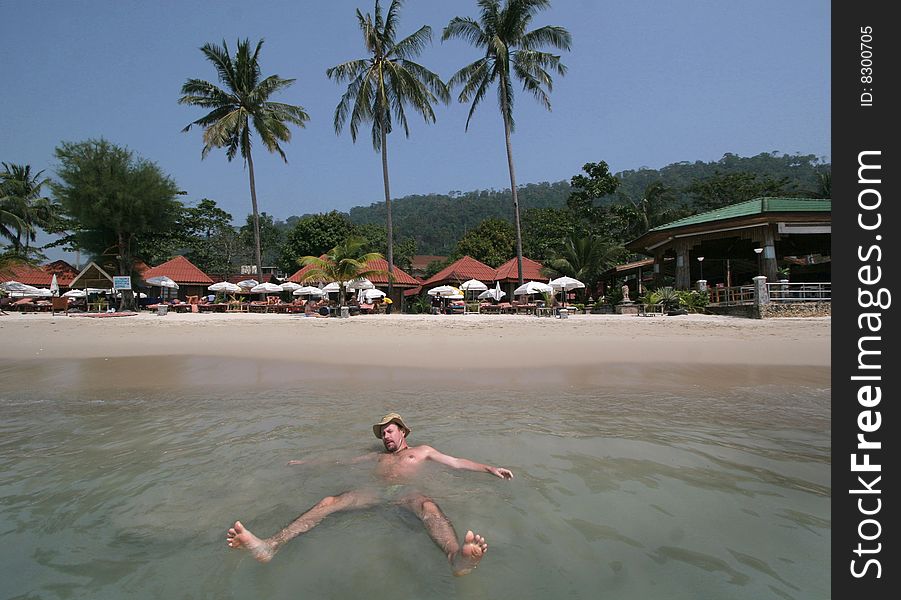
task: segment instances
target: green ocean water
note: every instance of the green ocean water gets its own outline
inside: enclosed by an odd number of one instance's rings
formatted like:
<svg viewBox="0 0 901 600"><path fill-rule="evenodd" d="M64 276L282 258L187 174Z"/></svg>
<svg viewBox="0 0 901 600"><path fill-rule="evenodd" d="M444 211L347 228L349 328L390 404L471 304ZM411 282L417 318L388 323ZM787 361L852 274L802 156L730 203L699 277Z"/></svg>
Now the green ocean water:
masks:
<svg viewBox="0 0 901 600"><path fill-rule="evenodd" d="M383 372L193 358L159 358L0 364L0 598L550 598L740 598L829 598L830 530L830 391L823 371L797 370L789 384L783 374L768 382L766 373L704 369L667 376L666 369L613 375L566 372L445 373L443 378L397 370ZM261 565L244 553L226 548L225 531L238 518L260 536L270 536L323 496L374 483L369 465L340 466L337 461L380 448L370 424L389 409L401 412L413 428L410 444L426 443L450 454L510 468L516 476L510 483L482 474L430 467L419 482L449 516L460 534L471 528L485 536L490 548L481 566L469 577L455 578L416 518L391 505L328 517L319 527L287 544L269 564ZM299 457L320 462L300 467L285 464Z"/></svg>

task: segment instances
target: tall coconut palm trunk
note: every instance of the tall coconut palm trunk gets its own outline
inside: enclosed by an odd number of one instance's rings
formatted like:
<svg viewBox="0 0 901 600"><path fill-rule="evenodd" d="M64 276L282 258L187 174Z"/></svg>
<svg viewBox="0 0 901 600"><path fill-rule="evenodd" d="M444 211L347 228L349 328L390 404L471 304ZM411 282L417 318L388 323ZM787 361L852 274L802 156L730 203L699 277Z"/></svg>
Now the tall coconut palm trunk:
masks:
<svg viewBox="0 0 901 600"><path fill-rule="evenodd" d="M520 286L524 284L523 269L523 258L520 214L514 164L512 154L511 131L507 108L505 84L502 80L501 84L502 88L503 107L502 112L504 124L506 149L510 179L512 200L513 204L516 239L517 266L518 272L518 285Z"/></svg>
<svg viewBox="0 0 901 600"><path fill-rule="evenodd" d="M388 169L387 132L384 120L380 120L381 146L381 152L386 209L387 256L388 270L389 275L388 280L388 297L390 298L393 292L393 274L394 270L393 257L393 230L391 201Z"/></svg>
<svg viewBox="0 0 901 600"><path fill-rule="evenodd" d="M258 205L255 187L255 180L252 154L248 149L247 154L247 160L249 175L249 181L251 196L254 231L254 245L255 261L257 273L260 283L262 283L261 239L260 234Z"/></svg>

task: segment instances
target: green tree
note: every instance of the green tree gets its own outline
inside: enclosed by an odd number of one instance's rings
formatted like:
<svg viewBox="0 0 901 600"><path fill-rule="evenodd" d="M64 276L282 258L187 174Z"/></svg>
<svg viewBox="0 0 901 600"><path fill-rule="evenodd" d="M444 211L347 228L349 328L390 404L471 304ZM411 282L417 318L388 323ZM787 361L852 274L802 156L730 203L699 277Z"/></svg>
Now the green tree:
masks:
<svg viewBox="0 0 901 600"><path fill-rule="evenodd" d="M698 180L687 186L686 191L693 199L693 208L699 211L708 211L760 197L789 197L798 195L794 184L786 177L775 178L770 176L763 176L748 172L741 172L724 174L717 171L713 176Z"/></svg>
<svg viewBox="0 0 901 600"><path fill-rule="evenodd" d="M483 221L475 228L466 233L458 242L452 256L453 261L465 255L470 256L494 268L498 267L509 259L515 249L515 233L512 225L507 220L491 218Z"/></svg>
<svg viewBox="0 0 901 600"><path fill-rule="evenodd" d="M285 272L292 272L297 269L297 257L310 255L317 256L324 254L330 249L336 247L354 232L354 226L348 219L346 215L337 211L305 216L296 221L293 228L287 233L282 249L280 265Z"/></svg>
<svg viewBox="0 0 901 600"><path fill-rule="evenodd" d="M12 253L24 256L29 254L31 242L35 242L38 230L51 231L57 217L58 207L53 201L43 195L43 187L49 183L49 178L42 178L44 170L33 174L30 165L7 164L3 162L3 170L0 174L0 235L10 241Z"/></svg>
<svg viewBox="0 0 901 600"><path fill-rule="evenodd" d="M267 150L278 153L287 164L287 157L278 142L290 142L291 134L288 124L304 127L309 117L302 107L268 100L272 95L292 85L296 81L274 75L261 79L259 55L264 40L259 41L252 52L249 40L238 41L235 56L231 57L226 41L220 46L208 43L201 48L201 52L215 67L223 89L212 83L198 79L188 79L182 87L179 103L211 109L209 113L186 126L183 131L187 132L194 124L203 127L203 159L214 148L225 147L229 162L240 152L248 169L254 228L254 244L255 260L258 276L262 275L262 261L258 206L252 152L252 131L257 133Z"/></svg>
<svg viewBox="0 0 901 600"><path fill-rule="evenodd" d="M549 0L505 0L502 7L500 0L478 0L481 11L480 19L454 17L445 28L441 39L460 38L483 50L484 56L459 70L449 81L450 88L460 86L459 102L472 102L466 124L467 129L474 112L492 84L497 83L499 103L504 126L506 148L513 206L519 283L523 283L522 258L523 254L519 204L512 153L511 136L514 129L513 109L514 103L513 76L547 109L551 108L548 94L552 89L552 77L548 70L564 75L567 68L560 62L560 56L539 50L543 45L569 51L571 44L571 34L560 26L546 26L526 31L537 11L550 7Z"/></svg>
<svg viewBox="0 0 901 600"><path fill-rule="evenodd" d="M217 206L214 200L203 198L195 207L186 207L184 213L184 224L186 239L187 256L190 261L209 274L225 275L226 277L231 273L232 267L231 262L241 250L237 234L231 223L233 218L231 214Z"/></svg>
<svg viewBox="0 0 901 600"><path fill-rule="evenodd" d="M60 164L56 171L60 181L52 186L54 194L75 224L74 238L78 246L101 259L105 256L115 259L116 272L120 275L131 275L136 257L135 250L140 246L141 240L158 232L172 229L183 207L177 199L179 188L173 180L162 172L156 164L136 156L130 151L101 139L77 143L62 143L54 152ZM123 297L125 309L133 308L133 294L127 292Z"/></svg>
<svg viewBox="0 0 901 600"><path fill-rule="evenodd" d="M618 238L624 241L637 238L653 228L673 221L687 215L688 211L679 203L676 191L657 180L648 184L640 198L635 198L625 194L620 195L618 202L610 206L610 210L622 218L626 223L626 228Z"/></svg>
<svg viewBox="0 0 901 600"><path fill-rule="evenodd" d="M387 231L385 226L374 223L365 223L354 226L354 234L364 238L368 241L364 250L387 254ZM416 240L410 236L395 241L393 252L395 265L403 269L409 269L412 262L412 258L416 253Z"/></svg>
<svg viewBox="0 0 901 600"><path fill-rule="evenodd" d="M351 236L341 243L329 250L324 258L316 256L305 256L297 260L301 267L311 266L303 281L327 283L337 281L340 286L339 302L344 303L346 290L346 282L371 276L388 274L389 282L392 276L389 272L369 268L368 263L385 257L381 254L372 252L363 254L362 249L367 242L363 237Z"/></svg>
<svg viewBox="0 0 901 600"><path fill-rule="evenodd" d="M402 126L406 136L410 137L404 106L409 105L427 121L436 122L432 105L439 99L446 103L449 99L448 90L438 75L412 60L421 54L425 44L431 40L431 27L424 26L400 41L396 41L398 14L401 4L401 0L392 0L387 15L383 17L379 0L375 1L374 14L363 15L358 8L356 14L368 54L366 58L348 61L326 70L327 76L339 83L350 82L335 111L334 128L338 134L348 121L352 139L355 143L361 123L372 122L372 145L381 155L386 210L387 258L389 272L394 273L394 236L388 168L387 135L392 132L394 120ZM389 296L394 285L389 277Z"/></svg>
<svg viewBox="0 0 901 600"><path fill-rule="evenodd" d="M270 266L278 262L284 243L285 233L276 223L273 217L264 211L258 217L257 221L258 225L261 256L264 264ZM256 228L252 215L248 215L246 222L239 230L241 240L245 247L253 249L256 242Z"/></svg>
<svg viewBox="0 0 901 600"><path fill-rule="evenodd" d="M579 280L587 285L582 293L593 294L597 287L598 282L602 273L616 264L626 255L626 251L619 245L590 236L584 237L569 237L563 242L563 247L552 260L548 262L549 271L555 276L565 275Z"/></svg>
<svg viewBox="0 0 901 600"><path fill-rule="evenodd" d="M563 241L575 232L576 226L572 211L566 208L559 209L551 208L531 208L523 211L523 249L525 255L541 263L552 258L562 249Z"/></svg>

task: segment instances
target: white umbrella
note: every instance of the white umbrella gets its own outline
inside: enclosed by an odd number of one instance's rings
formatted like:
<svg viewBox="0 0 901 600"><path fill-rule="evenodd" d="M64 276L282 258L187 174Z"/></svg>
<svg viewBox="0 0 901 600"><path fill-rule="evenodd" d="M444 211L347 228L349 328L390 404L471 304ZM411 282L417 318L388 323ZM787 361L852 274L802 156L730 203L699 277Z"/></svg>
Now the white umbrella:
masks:
<svg viewBox="0 0 901 600"><path fill-rule="evenodd" d="M375 285L367 278L359 278L346 282L346 289L349 291L354 291L370 289L374 289Z"/></svg>
<svg viewBox="0 0 901 600"><path fill-rule="evenodd" d="M288 291L292 292L303 287L305 287L297 283L289 281L280 284L283 290L284 291Z"/></svg>
<svg viewBox="0 0 901 600"><path fill-rule="evenodd" d="M1 283L0 284L0 289L9 292L21 292L35 290L38 288L25 284L15 281L11 280Z"/></svg>
<svg viewBox="0 0 901 600"><path fill-rule="evenodd" d="M234 293L238 292L242 290L242 288L236 284L226 281L222 281L208 286L208 291Z"/></svg>
<svg viewBox="0 0 901 600"><path fill-rule="evenodd" d="M487 284L475 279L471 279L466 281L459 286L461 290L466 291L484 291L488 290Z"/></svg>
<svg viewBox="0 0 901 600"><path fill-rule="evenodd" d="M438 286L427 291L428 295L435 296L447 297L452 295L456 295L460 294L462 298L462 293L460 289L452 286L446 285Z"/></svg>
<svg viewBox="0 0 901 600"><path fill-rule="evenodd" d="M563 304L565 307L566 296L566 292L573 289L585 288L585 284L579 280L566 276L562 276L549 282L549 285L556 290L563 290Z"/></svg>
<svg viewBox="0 0 901 600"><path fill-rule="evenodd" d="M82 298L86 296L86 291L77 289L72 289L62 294L63 297Z"/></svg>
<svg viewBox="0 0 901 600"><path fill-rule="evenodd" d="M546 284L534 281L530 281L514 289L513 295L517 296L524 295L528 295L540 293L553 293L553 288Z"/></svg>
<svg viewBox="0 0 901 600"><path fill-rule="evenodd" d="M155 277L152 277L145 280L148 285L153 286L163 287L173 289L179 289L178 285L175 281L170 278L166 276L159 276Z"/></svg>
<svg viewBox="0 0 901 600"><path fill-rule="evenodd" d="M325 294L323 290L317 287L313 286L301 286L293 291L293 295L298 296L312 295L317 296L321 296Z"/></svg>
<svg viewBox="0 0 901 600"><path fill-rule="evenodd" d="M324 292L328 293L333 292L340 292L340 283L336 281L337 282L332 282L321 288Z"/></svg>
<svg viewBox="0 0 901 600"><path fill-rule="evenodd" d="M236 284L243 289L250 289L258 285L259 285L259 281L252 279L240 281Z"/></svg>
<svg viewBox="0 0 901 600"><path fill-rule="evenodd" d="M59 296L59 286L56 273L53 273L49 289L54 296Z"/></svg>
<svg viewBox="0 0 901 600"><path fill-rule="evenodd" d="M274 293L283 291L283 288L279 285L267 282L253 287L249 290L252 293Z"/></svg>
<svg viewBox="0 0 901 600"><path fill-rule="evenodd" d="M500 282L497 280L495 289L489 289L485 291L478 295L478 298L481 299L491 298L498 301L507 294L503 291L502 291L500 287Z"/></svg>
<svg viewBox="0 0 901 600"><path fill-rule="evenodd" d="M376 298L383 298L387 294L383 291L378 289L368 289L363 291L363 296L366 301L371 301Z"/></svg>

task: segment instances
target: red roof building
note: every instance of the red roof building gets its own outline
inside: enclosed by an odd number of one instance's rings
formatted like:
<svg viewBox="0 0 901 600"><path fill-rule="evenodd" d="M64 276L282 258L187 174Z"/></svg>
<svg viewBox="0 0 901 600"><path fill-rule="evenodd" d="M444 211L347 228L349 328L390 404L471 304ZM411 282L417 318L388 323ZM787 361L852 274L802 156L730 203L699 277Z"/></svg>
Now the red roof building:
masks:
<svg viewBox="0 0 901 600"><path fill-rule="evenodd" d="M464 256L446 267L422 283L423 288L429 288L441 285L452 285L456 286L470 279L476 279L487 284L495 280L495 269L469 256Z"/></svg>
<svg viewBox="0 0 901 600"><path fill-rule="evenodd" d="M28 285L42 287L50 286L54 273L57 277L57 282L60 288L67 288L74 278L78 275L78 271L64 260L58 260L39 267L25 264L12 265L0 270L0 281L6 281L13 280Z"/></svg>
<svg viewBox="0 0 901 600"><path fill-rule="evenodd" d="M180 285L210 285L214 283L212 279L205 273L183 256L177 256L160 265L148 269L141 275L145 280L152 277L164 276L168 277Z"/></svg>
<svg viewBox="0 0 901 600"><path fill-rule="evenodd" d="M403 288L415 287L420 285L419 281L395 265L394 270L394 287ZM304 283L304 278L308 272L314 268L313 265L307 265L297 271L288 278L288 281L299 283ZM387 272L388 264L385 259L379 259L367 263L366 268L374 270ZM379 287L386 287L388 284L388 275L373 275L367 278L374 284ZM321 255L320 259L326 259L326 255Z"/></svg>
<svg viewBox="0 0 901 600"><path fill-rule="evenodd" d="M523 281L533 281L548 282L549 278L541 272L543 264L523 256ZM503 283L518 283L519 279L518 274L517 259L513 258L502 265L496 270L494 279Z"/></svg>

